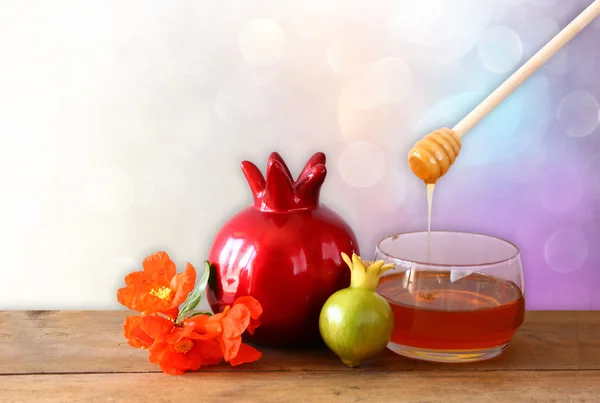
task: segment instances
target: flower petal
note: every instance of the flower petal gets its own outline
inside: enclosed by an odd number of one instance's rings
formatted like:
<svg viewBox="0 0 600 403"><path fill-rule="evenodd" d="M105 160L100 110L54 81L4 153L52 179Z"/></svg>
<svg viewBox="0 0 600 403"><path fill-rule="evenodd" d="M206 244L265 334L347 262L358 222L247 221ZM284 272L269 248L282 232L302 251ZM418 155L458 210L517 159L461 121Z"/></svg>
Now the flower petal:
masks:
<svg viewBox="0 0 600 403"><path fill-rule="evenodd" d="M205 327L210 318L213 318L213 316L205 315L195 315L197 316L189 317L183 320L183 324L189 324L194 326L195 328L202 329Z"/></svg>
<svg viewBox="0 0 600 403"><path fill-rule="evenodd" d="M227 314L223 316L220 322L223 327L223 338L229 338L241 336L247 328L251 319L251 315L249 310L244 304L236 304L230 309Z"/></svg>
<svg viewBox="0 0 600 403"><path fill-rule="evenodd" d="M193 290L196 280L196 272L194 267L189 263L188 263L184 272L175 275L172 279L170 283L170 288L175 291L175 295L172 302L173 306L178 306L184 302L188 296L189 293Z"/></svg>
<svg viewBox="0 0 600 403"><path fill-rule="evenodd" d="M119 303L132 310L136 310L133 307L138 293L134 287L130 286L118 289L117 294L117 299Z"/></svg>
<svg viewBox="0 0 600 403"><path fill-rule="evenodd" d="M208 351L198 342L195 341L190 351L186 353L181 353L167 349L163 355L159 363L161 368L165 373L173 375L180 375L187 371L191 370L194 371L199 369L204 362L205 357L212 358L212 362L215 362L214 353Z"/></svg>
<svg viewBox="0 0 600 403"><path fill-rule="evenodd" d="M150 280L150 279L147 274L143 271L138 271L128 274L125 278L125 284L128 285L145 285L149 284Z"/></svg>
<svg viewBox="0 0 600 403"><path fill-rule="evenodd" d="M179 309L178 307L174 307L174 308L163 310L157 311L161 313L162 313L170 318L174 320L178 318L177 317L179 313Z"/></svg>
<svg viewBox="0 0 600 403"><path fill-rule="evenodd" d="M187 365L184 354L179 353L172 351L169 349L165 349L164 353L161 357L160 361L158 362L162 371L167 374L172 375L181 375L185 373L187 369Z"/></svg>
<svg viewBox="0 0 600 403"><path fill-rule="evenodd" d="M190 339L195 340L210 340L214 339L218 337L218 335L212 334L201 334L194 332L193 332L188 336L186 336Z"/></svg>
<svg viewBox="0 0 600 403"><path fill-rule="evenodd" d="M176 267L174 262L172 261L167 253L161 251L145 258L143 264L144 272L155 282L163 286L168 286L171 280L176 275Z"/></svg>
<svg viewBox="0 0 600 403"><path fill-rule="evenodd" d="M117 292L117 298L120 303L130 309L142 312L147 311L146 306L148 303L148 297L152 297L150 299L157 298L148 294L150 289L148 287L139 285L128 285L127 287L119 289Z"/></svg>
<svg viewBox="0 0 600 403"><path fill-rule="evenodd" d="M252 318L248 326L247 325L247 330L250 334L254 334L254 330L259 327L261 323L259 319L263 311L262 307L258 301L254 298L250 296L245 296L237 298L232 305L241 304L247 307L250 312Z"/></svg>
<svg viewBox="0 0 600 403"><path fill-rule="evenodd" d="M184 320L184 323L188 322L194 324L194 331L199 334L204 335L204 334L213 335L218 335L222 333L222 326L220 323L221 317L222 319L222 314L217 314L213 316L203 315L198 315Z"/></svg>
<svg viewBox="0 0 600 403"><path fill-rule="evenodd" d="M258 319L251 319L251 320L247 328L247 330L249 333L249 334L253 335L256 328L258 328L261 324L260 320Z"/></svg>
<svg viewBox="0 0 600 403"><path fill-rule="evenodd" d="M151 363L160 364L164 356L169 349L169 345L165 342L161 341L155 341L149 349L149 360Z"/></svg>
<svg viewBox="0 0 600 403"><path fill-rule="evenodd" d="M158 289L162 286L155 284L145 283L147 284L130 284L126 287L122 288L117 291L117 298L120 303L130 309L148 314L159 313L163 313L171 317L178 314L178 308L173 306L171 302L172 300L168 298L162 299L149 293L154 289Z"/></svg>
<svg viewBox="0 0 600 403"><path fill-rule="evenodd" d="M162 341L170 334L174 327L174 323L167 319L159 316L151 315L142 316L141 321L141 329L146 332L149 336L158 341Z"/></svg>
<svg viewBox="0 0 600 403"><path fill-rule="evenodd" d="M229 361L232 366L236 366L244 363L248 363L256 361L262 357L262 353L255 348L247 344L241 344L238 351L238 354Z"/></svg>
<svg viewBox="0 0 600 403"><path fill-rule="evenodd" d="M146 333L141 329L141 316L138 315L134 316L130 316L125 319L123 326L124 335L128 340L128 344L132 346L137 348L141 348L145 349L151 346L154 340Z"/></svg>
<svg viewBox="0 0 600 403"><path fill-rule="evenodd" d="M221 340L221 348L225 361L229 362L232 359L238 355L239 349L242 343L242 339L238 336L239 337L227 338L223 337Z"/></svg>
<svg viewBox="0 0 600 403"><path fill-rule="evenodd" d="M189 354L199 355L201 359L202 365L217 365L223 360L223 356L221 350L220 345L217 341L213 340L195 340L193 350Z"/></svg>
<svg viewBox="0 0 600 403"><path fill-rule="evenodd" d="M178 326L173 328L172 332L165 338L165 341L170 344L174 344L178 342L183 338L187 337L192 333L194 329L194 325L190 323L184 323L184 325L180 327Z"/></svg>
<svg viewBox="0 0 600 403"><path fill-rule="evenodd" d="M160 366L164 365L163 364L171 368L175 368L185 370L196 370L200 367L201 361L197 359L197 355L192 354L194 347L187 353L181 353L169 350L164 356Z"/></svg>
<svg viewBox="0 0 600 403"><path fill-rule="evenodd" d="M160 367L163 372L169 375L173 375L176 376L185 374L186 370L184 369L171 366L168 361L164 360L166 361L160 363Z"/></svg>
<svg viewBox="0 0 600 403"><path fill-rule="evenodd" d="M147 289L141 289L137 288L139 289L134 289L134 293L138 294L134 298L133 305L133 309L138 311L148 313L146 314L155 313L163 313L168 314L173 308L170 299L162 299L154 295L150 294L151 290Z"/></svg>
<svg viewBox="0 0 600 403"><path fill-rule="evenodd" d="M257 319L262 315L263 309L260 303L254 298L250 296L243 296L236 299L232 305L241 304L247 307L250 312L252 319Z"/></svg>

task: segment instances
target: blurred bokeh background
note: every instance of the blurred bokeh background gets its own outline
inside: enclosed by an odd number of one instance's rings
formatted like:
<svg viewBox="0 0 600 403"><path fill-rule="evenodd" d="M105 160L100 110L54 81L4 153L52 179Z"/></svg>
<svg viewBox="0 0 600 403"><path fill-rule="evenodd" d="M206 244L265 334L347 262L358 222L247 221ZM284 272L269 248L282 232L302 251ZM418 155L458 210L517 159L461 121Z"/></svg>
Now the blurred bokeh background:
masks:
<svg viewBox="0 0 600 403"><path fill-rule="evenodd" d="M115 293L126 273L138 269L144 256L165 249L181 267L190 260L201 271L214 234L229 216L252 201L238 164L245 158L264 168L269 152L279 150L296 175L315 150L327 153L329 171L321 199L345 217L357 234L364 255L372 255L376 241L389 233L426 228L425 187L410 173L405 159L413 143L431 130L454 124L589 4L590 0L313 0L65 1L5 0L0 5L0 308L66 309L71 308L118 308ZM436 187L432 228L483 232L512 240L523 250L528 309L600 309L600 23L598 19L465 138L463 150L452 170Z"/></svg>

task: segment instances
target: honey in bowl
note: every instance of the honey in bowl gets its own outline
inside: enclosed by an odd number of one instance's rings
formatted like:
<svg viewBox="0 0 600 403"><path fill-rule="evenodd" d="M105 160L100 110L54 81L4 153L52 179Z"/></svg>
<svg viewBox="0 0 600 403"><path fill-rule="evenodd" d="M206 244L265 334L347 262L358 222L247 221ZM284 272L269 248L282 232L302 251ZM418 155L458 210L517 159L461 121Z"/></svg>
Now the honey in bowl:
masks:
<svg viewBox="0 0 600 403"><path fill-rule="evenodd" d="M518 248L506 241L485 235L455 232L433 231L429 234L425 231L421 232L401 234L383 239L377 247L377 258L396 263L396 269L381 277L377 292L390 302L394 316L394 328L388 348L397 353L408 357L431 361L452 362L464 362L484 360L498 355L507 348L513 335L523 322L525 307L522 270Z"/></svg>
<svg viewBox="0 0 600 403"><path fill-rule="evenodd" d="M507 344L523 321L524 299L520 290L514 283L490 276L479 274L472 274L451 285L449 273L417 271L413 276L410 272L384 277L377 291L386 298L391 305L396 325L391 338L391 343L424 349L445 350L457 350L486 349ZM402 284L408 281L419 283L421 290L412 295Z"/></svg>

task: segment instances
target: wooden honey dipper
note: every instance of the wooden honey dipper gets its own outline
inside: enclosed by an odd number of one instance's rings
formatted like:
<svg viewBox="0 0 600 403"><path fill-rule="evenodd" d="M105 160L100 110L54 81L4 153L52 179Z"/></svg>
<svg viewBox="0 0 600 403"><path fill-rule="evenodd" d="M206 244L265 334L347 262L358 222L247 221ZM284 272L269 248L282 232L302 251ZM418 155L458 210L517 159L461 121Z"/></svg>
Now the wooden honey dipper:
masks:
<svg viewBox="0 0 600 403"><path fill-rule="evenodd" d="M449 169L454 162L461 149L461 138L518 87L533 73L559 51L585 27L600 14L600 0L595 0L579 15L524 64L452 129L444 128L435 131L427 135L416 143L409 153L408 160L409 165L414 174L428 184L435 184Z"/></svg>

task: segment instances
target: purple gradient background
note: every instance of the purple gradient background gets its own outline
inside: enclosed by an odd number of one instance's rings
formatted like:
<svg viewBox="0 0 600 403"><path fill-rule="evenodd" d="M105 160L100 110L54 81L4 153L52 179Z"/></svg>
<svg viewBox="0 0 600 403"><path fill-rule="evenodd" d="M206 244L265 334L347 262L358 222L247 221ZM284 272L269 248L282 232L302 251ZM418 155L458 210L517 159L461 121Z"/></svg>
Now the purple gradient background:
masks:
<svg viewBox="0 0 600 403"><path fill-rule="evenodd" d="M600 309L600 234L600 130L589 115L598 112L597 102L585 110L588 95L600 100L600 23L596 21L551 61L552 65L539 71L464 139L464 148L450 174L438 183L434 200L433 229L461 230L486 233L513 241L521 248L525 274L528 309ZM474 88L472 95L453 91L416 126L415 139L440 126L452 126L508 75L482 72L476 52L470 52L460 61L459 78L454 77L445 84L455 89ZM523 56L519 65L552 36L535 31L541 28L540 15L553 20L562 28L584 8L589 1L555 1L555 7L545 7L542 15L536 5L520 5L518 13L509 13L496 17L502 25L519 33L523 46ZM421 185L411 178L405 178L410 189L402 207L389 214L380 214L376 221L382 226L372 230L373 238L400 231L425 229L425 192L412 191ZM398 155L402 165L407 146L402 146ZM402 218L402 224L390 219L391 215Z"/></svg>

